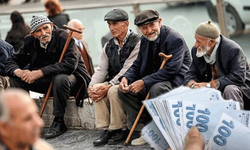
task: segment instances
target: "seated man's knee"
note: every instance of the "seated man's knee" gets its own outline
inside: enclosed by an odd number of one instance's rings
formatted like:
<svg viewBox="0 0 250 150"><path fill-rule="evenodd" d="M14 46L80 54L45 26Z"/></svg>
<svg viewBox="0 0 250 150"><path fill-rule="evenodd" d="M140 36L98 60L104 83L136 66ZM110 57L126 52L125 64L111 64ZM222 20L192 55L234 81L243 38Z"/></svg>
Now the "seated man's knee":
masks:
<svg viewBox="0 0 250 150"><path fill-rule="evenodd" d="M119 85L115 85L113 86L109 89L107 93L107 97L112 97L118 95L118 89Z"/></svg>
<svg viewBox="0 0 250 150"><path fill-rule="evenodd" d="M56 75L54 78L53 82L53 86L58 88L62 87L66 85L67 86L69 81L68 80L67 76L69 76L64 74L59 74L60 75Z"/></svg>
<svg viewBox="0 0 250 150"><path fill-rule="evenodd" d="M235 85L227 85L224 89L223 94L230 94L234 92L240 92L239 88Z"/></svg>

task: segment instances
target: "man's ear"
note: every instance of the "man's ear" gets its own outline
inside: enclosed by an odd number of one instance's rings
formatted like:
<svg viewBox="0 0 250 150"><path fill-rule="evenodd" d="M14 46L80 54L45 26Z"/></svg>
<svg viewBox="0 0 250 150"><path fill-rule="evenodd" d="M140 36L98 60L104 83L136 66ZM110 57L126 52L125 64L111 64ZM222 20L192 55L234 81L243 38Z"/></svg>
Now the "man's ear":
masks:
<svg viewBox="0 0 250 150"><path fill-rule="evenodd" d="M211 47L214 47L216 43L215 39L211 39L208 44L210 48Z"/></svg>
<svg viewBox="0 0 250 150"><path fill-rule="evenodd" d="M36 38L38 37L33 33L35 32L30 32L30 35L34 36Z"/></svg>
<svg viewBox="0 0 250 150"><path fill-rule="evenodd" d="M129 21L127 20L126 19L125 23L128 28L129 25Z"/></svg>
<svg viewBox="0 0 250 150"><path fill-rule="evenodd" d="M162 18L159 18L158 21L160 28L161 26Z"/></svg>

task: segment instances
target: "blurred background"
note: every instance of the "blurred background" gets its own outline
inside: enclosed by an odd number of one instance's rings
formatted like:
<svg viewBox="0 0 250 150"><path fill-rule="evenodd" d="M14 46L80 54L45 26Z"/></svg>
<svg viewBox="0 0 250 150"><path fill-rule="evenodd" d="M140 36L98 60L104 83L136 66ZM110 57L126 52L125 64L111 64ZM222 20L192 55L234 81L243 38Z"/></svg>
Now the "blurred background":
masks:
<svg viewBox="0 0 250 150"><path fill-rule="evenodd" d="M77 19L81 20L84 26L84 38L88 43L91 55L92 54L94 66L98 65L102 48L101 38L109 32L108 25L103 19L105 14L112 9L119 7L125 9L129 14L130 27L129 28L138 33L138 30L133 22L135 14L141 10L148 9L154 9L158 11L162 19L162 23L180 32L185 39L190 50L194 44L195 41L194 36L194 32L199 23L211 20L217 24L219 28L218 19L216 11L216 0L59 0L68 16L69 15L70 19ZM224 0L225 4L225 18L227 25L227 30L230 38L239 44L244 50L250 62L250 0ZM36 2L23 3L25 0L10 0L8 3L0 5L0 37L4 40L7 33L11 28L10 13L15 10L21 12L27 24L29 25L31 18L33 14L42 14L47 16L42 0L40 2L34 1Z"/></svg>

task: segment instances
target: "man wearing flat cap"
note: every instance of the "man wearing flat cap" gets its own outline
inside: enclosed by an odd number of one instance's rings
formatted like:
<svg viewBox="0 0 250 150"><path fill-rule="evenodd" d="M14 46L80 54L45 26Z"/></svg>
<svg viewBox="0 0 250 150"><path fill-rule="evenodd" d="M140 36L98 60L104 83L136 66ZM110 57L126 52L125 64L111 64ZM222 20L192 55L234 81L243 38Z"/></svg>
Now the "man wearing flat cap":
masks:
<svg viewBox="0 0 250 150"><path fill-rule="evenodd" d="M83 86L76 101L78 106L82 106L82 102L87 93L87 89L90 79L83 61L81 60L81 56L76 47L74 40L71 39L61 62L58 62L59 60L68 36L68 33L54 25L46 16L40 15L38 16L34 15L30 23L30 27L31 31L30 35L26 36L23 44L17 53L13 54L7 61L5 70L9 77L11 87L21 88L29 92L29 90L41 93L47 93L50 83L53 77L53 85L52 89L53 99L53 114L55 117L53 122L49 130L44 136L46 138L52 138L58 136L66 131L67 128L64 122L64 117L67 101L70 95L76 95L81 86ZM27 71L23 69L27 67Z"/></svg>
<svg viewBox="0 0 250 150"><path fill-rule="evenodd" d="M193 60L189 70L185 77L184 85L194 88L204 87L213 88L217 89L222 92L223 99L231 99L239 102L242 109L249 109L250 89L250 70L248 65L246 56L241 48L238 44L231 40L221 35L219 30L216 25L210 21L199 24L195 32L195 39L196 41L191 53Z"/></svg>
<svg viewBox="0 0 250 150"><path fill-rule="evenodd" d="M127 123L126 115L121 102L117 94L119 82L118 78L126 72L138 55L140 42L140 36L128 29L129 24L127 12L122 9L118 8L110 11L104 16L104 20L107 21L109 29L113 36L104 46L101 55L100 63L92 77L88 90L89 97L94 101L95 111L96 127L104 129L102 135L92 144L95 146L99 146L107 144L113 145L125 140L128 134L127 126L126 121Z"/></svg>
<svg viewBox="0 0 250 150"><path fill-rule="evenodd" d="M159 13L155 10L149 9L150 10L145 10L138 13L133 23L138 26L142 33L140 49L137 58L132 65L125 74L120 77L121 82L119 86L118 94L123 104L127 114L128 120L128 126L130 130L135 120L142 105L142 101L146 98L147 93L149 92L150 98L154 98L175 88L183 84L185 75L191 63L191 59L190 55L189 50L183 37L176 31L167 26L161 24L162 19L159 17ZM149 115L145 110L140 118L139 123L135 129L135 131L140 131L145 124L151 120ZM163 58L158 55L161 52L167 55L173 55L160 71L159 69L163 60ZM133 140L131 144L134 145L140 145L145 143L141 136L140 138Z"/></svg>

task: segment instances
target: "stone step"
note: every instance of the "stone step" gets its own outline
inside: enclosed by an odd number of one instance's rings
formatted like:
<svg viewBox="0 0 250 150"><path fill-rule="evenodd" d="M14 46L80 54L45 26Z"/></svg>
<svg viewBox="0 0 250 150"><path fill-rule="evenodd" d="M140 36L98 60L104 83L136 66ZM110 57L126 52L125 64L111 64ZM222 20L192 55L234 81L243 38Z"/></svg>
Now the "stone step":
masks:
<svg viewBox="0 0 250 150"><path fill-rule="evenodd" d="M66 126L70 129L95 129L95 115L94 106L91 99L88 100L87 97L84 101L83 107L77 107L75 103L75 99L73 98L69 98L67 102L66 113L65 111L64 119ZM52 114L53 110L53 99L54 98L50 97L45 108L43 113L42 118L44 122L44 126L46 127L50 127L53 121L54 117ZM39 109L39 113L43 104L44 100L43 98L34 98L35 101Z"/></svg>

